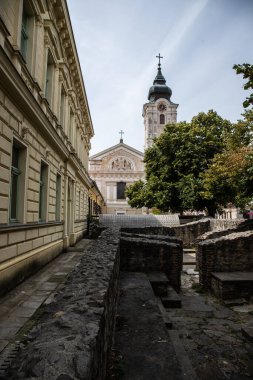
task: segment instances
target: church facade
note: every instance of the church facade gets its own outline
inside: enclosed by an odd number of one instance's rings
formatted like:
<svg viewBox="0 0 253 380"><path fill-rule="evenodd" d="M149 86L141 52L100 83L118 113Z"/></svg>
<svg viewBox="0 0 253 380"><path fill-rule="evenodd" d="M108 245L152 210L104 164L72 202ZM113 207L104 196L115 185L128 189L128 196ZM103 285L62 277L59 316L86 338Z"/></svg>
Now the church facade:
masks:
<svg viewBox="0 0 253 380"><path fill-rule="evenodd" d="M116 215L142 213L142 209L135 209L130 207L125 196L125 188L129 185L140 179L144 180L144 174L143 153L123 143L123 139L121 137L120 143L94 155L90 157L89 164L89 174L96 183L104 198L105 202L103 213L110 214L118 214Z"/></svg>
<svg viewBox="0 0 253 380"><path fill-rule="evenodd" d="M145 134L144 138L145 142L144 145L145 149L149 148L153 143L153 139L160 136L163 131L166 124L171 123L177 123L177 110L178 104L173 103L170 99L172 94L172 90L166 85L166 81L161 71L160 58L163 58L159 55L158 71L153 83L153 86L151 86L149 91L148 98L149 102L144 104L143 109L142 115L144 119L144 124Z"/></svg>
<svg viewBox="0 0 253 380"><path fill-rule="evenodd" d="M143 159L145 158L143 153L123 143L122 137L120 143L90 157L89 162L89 173L91 177L96 183L103 196L105 201L103 213L112 214L140 214L147 211L146 210L131 208L128 204L127 200L124 194L124 188L140 179L145 181L145 173ZM159 136L163 132L164 128L167 123L177 123L177 110L178 104L173 103L170 99L173 91L166 85L166 81L161 71L160 57L162 58L159 53L158 71L152 86L149 88L148 98L149 102L144 104L143 108L143 112L145 132L144 136L145 140L145 149L151 146L154 138Z"/></svg>

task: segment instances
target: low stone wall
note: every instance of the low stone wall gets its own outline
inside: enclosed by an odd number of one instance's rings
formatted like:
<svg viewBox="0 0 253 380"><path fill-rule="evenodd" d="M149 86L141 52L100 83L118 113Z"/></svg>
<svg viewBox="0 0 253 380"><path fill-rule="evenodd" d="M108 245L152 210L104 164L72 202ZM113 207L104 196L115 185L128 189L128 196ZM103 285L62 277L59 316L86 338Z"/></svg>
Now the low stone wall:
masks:
<svg viewBox="0 0 253 380"><path fill-rule="evenodd" d="M199 279L200 283L204 288L209 289L211 288L211 272L228 272L243 271L248 272L253 271L253 231L247 231L243 232L237 232L231 233L225 236L214 238L216 239L208 239L198 243L198 259Z"/></svg>
<svg viewBox="0 0 253 380"><path fill-rule="evenodd" d="M180 226L174 227L150 227L128 228L122 228L121 231L131 233L138 234L159 235L174 236L179 239L183 241L184 247L190 247L195 245L195 242L198 237L211 229L210 224L210 219L206 218L198 221L185 224Z"/></svg>
<svg viewBox="0 0 253 380"><path fill-rule="evenodd" d="M13 368L8 375L8 379L66 379L101 380L105 378L108 354L112 344L114 325L114 319L118 294L119 268L119 231L109 229L102 232L101 236L88 246L81 261L69 276L64 286L57 294L54 301L46 307L38 324L28 336L28 340L23 350L19 354Z"/></svg>
<svg viewBox="0 0 253 380"><path fill-rule="evenodd" d="M236 232L240 232L253 230L253 220L215 220L211 219L210 221L212 230L205 233L199 236L198 237L195 241L196 253L196 267L197 271L199 268L199 264L198 266L199 260L199 243L202 241L219 238L225 236L229 235ZM225 225L230 225L231 228L224 229ZM225 224L219 222L225 222L229 222ZM219 231L218 227L222 227Z"/></svg>
<svg viewBox="0 0 253 380"><path fill-rule="evenodd" d="M189 223L186 224L178 227L173 227L174 234L177 238L181 239L183 242L184 247L190 247L195 246L196 239L201 235L208 231L210 231L211 227L210 226L210 219L203 219L198 221Z"/></svg>
<svg viewBox="0 0 253 380"><path fill-rule="evenodd" d="M120 240L120 260L121 264L120 266L122 271L139 272L146 272L157 271L166 273L171 285L178 291L180 290L181 282L181 274L183 259L183 255L182 244L173 237L167 237L167 242L163 236L159 241L158 235L155 240L153 236L146 235L142 236L140 235L136 237L130 237L122 236Z"/></svg>
<svg viewBox="0 0 253 380"><path fill-rule="evenodd" d="M241 224L243 221L244 223L244 219L210 219L211 225L211 230L215 231L216 230L224 230L228 229L235 228Z"/></svg>
<svg viewBox="0 0 253 380"><path fill-rule="evenodd" d="M223 273L213 273L211 279L211 289L214 294L219 298L225 300L240 298L250 299L253 293L253 272L231 272L227 273L221 272Z"/></svg>
<svg viewBox="0 0 253 380"><path fill-rule="evenodd" d="M152 227L148 226L150 227L138 227L132 228L126 227L122 227L121 230L122 233L138 234L153 235L158 235L175 236L175 233L173 228L167 227Z"/></svg>

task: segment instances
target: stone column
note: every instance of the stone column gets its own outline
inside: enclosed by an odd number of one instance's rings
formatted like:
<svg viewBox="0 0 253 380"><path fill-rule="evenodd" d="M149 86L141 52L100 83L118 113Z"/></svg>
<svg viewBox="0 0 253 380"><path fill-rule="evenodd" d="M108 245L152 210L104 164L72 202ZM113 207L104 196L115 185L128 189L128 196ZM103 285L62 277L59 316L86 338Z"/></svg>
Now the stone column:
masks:
<svg viewBox="0 0 253 380"><path fill-rule="evenodd" d="M117 200L117 182L116 182L113 187L113 200Z"/></svg>

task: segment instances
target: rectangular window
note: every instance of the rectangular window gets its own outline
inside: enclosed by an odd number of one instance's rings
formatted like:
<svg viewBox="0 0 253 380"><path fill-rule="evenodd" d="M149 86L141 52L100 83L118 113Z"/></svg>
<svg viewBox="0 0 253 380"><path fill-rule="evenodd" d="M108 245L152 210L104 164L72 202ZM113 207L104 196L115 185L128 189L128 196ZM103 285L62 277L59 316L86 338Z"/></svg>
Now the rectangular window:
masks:
<svg viewBox="0 0 253 380"><path fill-rule="evenodd" d="M20 47L21 53L27 64L30 69L32 65L32 63L33 41L35 24L35 19L33 11L29 2L30 1L24 0L23 3L22 17L21 32L21 36Z"/></svg>
<svg viewBox="0 0 253 380"><path fill-rule="evenodd" d="M20 154L19 149L17 146L13 145L12 153L12 157L11 178L11 184L10 205L10 219L13 223L18 221L18 192L19 180L19 176L21 172L19 168L20 162L19 164L20 158Z"/></svg>
<svg viewBox="0 0 253 380"><path fill-rule="evenodd" d="M118 182L117 185L117 199L124 199L126 198L125 193L126 183L124 182Z"/></svg>
<svg viewBox="0 0 253 380"><path fill-rule="evenodd" d="M11 173L10 196L10 203L9 218L11 223L20 222L24 222L25 193L26 173L26 151L27 153L26 147L17 140L13 140L12 154Z"/></svg>
<svg viewBox="0 0 253 380"><path fill-rule="evenodd" d="M39 221L46 221L47 213L47 202L48 182L48 165L42 161L41 163L40 178L39 200Z"/></svg>
<svg viewBox="0 0 253 380"><path fill-rule="evenodd" d="M57 221L60 221L61 219L61 176L58 174L57 173L56 180L56 215L55 217Z"/></svg>
<svg viewBox="0 0 253 380"><path fill-rule="evenodd" d="M72 109L70 109L70 117L69 128L68 135L69 139L72 143L73 145L73 135L74 119L74 115Z"/></svg>
<svg viewBox="0 0 253 380"><path fill-rule="evenodd" d="M66 96L65 92L63 88L63 86L61 87L61 91L60 108L60 123L64 130L64 122L65 106L65 102Z"/></svg>
<svg viewBox="0 0 253 380"><path fill-rule="evenodd" d="M53 89L53 83L54 67L54 63L52 55L50 51L51 50L48 50L48 54L46 72L46 76L45 91L45 95L49 103L51 104Z"/></svg>
<svg viewBox="0 0 253 380"><path fill-rule="evenodd" d="M28 29L28 15L26 11L25 6L23 9L22 20L21 37L21 53L26 60L27 54L27 47L29 38Z"/></svg>

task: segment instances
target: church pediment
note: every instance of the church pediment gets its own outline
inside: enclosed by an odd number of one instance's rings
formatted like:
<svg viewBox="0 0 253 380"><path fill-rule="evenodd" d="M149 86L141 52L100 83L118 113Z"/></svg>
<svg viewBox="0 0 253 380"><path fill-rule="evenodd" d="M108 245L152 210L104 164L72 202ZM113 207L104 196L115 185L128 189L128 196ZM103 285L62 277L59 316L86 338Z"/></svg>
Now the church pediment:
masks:
<svg viewBox="0 0 253 380"><path fill-rule="evenodd" d="M122 155L131 156L131 155L139 159L143 159L144 155L143 153L123 143L120 143L116 145L109 148L90 157L90 160L102 160L106 158L107 156L116 155Z"/></svg>

